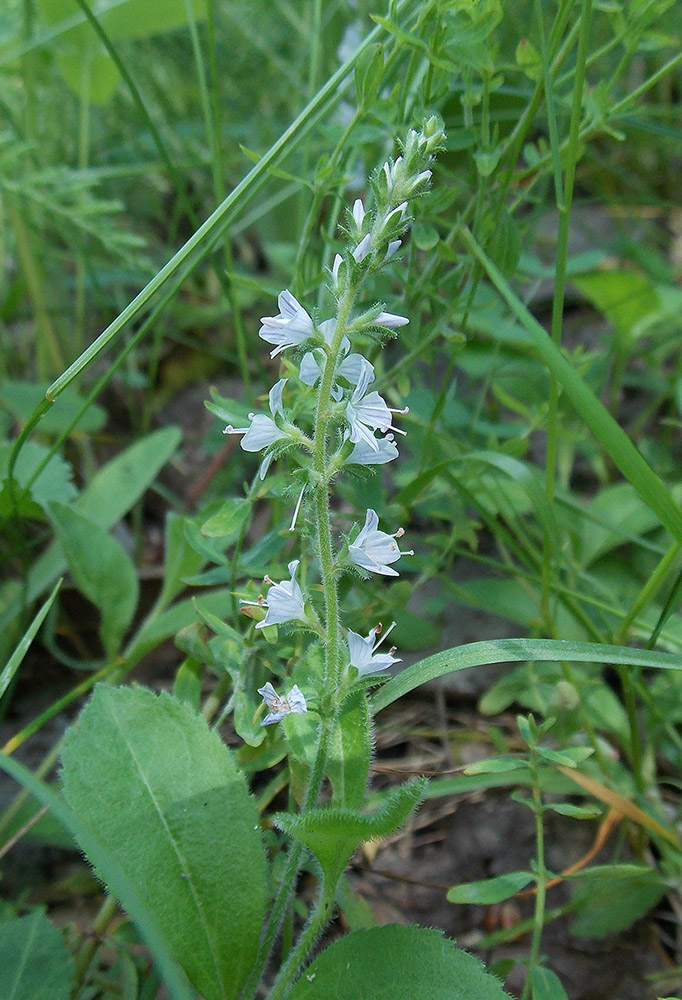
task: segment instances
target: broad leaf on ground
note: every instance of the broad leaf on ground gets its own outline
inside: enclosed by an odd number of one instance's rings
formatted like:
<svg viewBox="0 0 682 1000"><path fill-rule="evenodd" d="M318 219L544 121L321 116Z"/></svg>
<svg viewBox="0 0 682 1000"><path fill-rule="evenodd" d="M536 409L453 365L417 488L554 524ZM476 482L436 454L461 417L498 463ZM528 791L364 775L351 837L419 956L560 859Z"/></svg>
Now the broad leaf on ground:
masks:
<svg viewBox="0 0 682 1000"><path fill-rule="evenodd" d="M439 931L411 926L388 925L364 931L357 931L335 942L315 960L297 982L287 1000L369 1000L459 1000L509 1000L498 980L489 974L475 957L459 949Z"/></svg>
<svg viewBox="0 0 682 1000"><path fill-rule="evenodd" d="M265 906L265 865L256 806L230 752L198 712L164 692L159 696L143 688L117 688L100 685L67 735L62 755L64 791L68 803L83 822L105 840L110 851L150 905L172 953L206 1000L231 1000L238 995L255 959ZM108 888L126 906L126 897L112 884Z"/></svg>
<svg viewBox="0 0 682 1000"><path fill-rule="evenodd" d="M0 979L3 1000L69 1000L72 987L72 960L65 946L62 935L42 911L36 911L27 916L4 921L0 926Z"/></svg>

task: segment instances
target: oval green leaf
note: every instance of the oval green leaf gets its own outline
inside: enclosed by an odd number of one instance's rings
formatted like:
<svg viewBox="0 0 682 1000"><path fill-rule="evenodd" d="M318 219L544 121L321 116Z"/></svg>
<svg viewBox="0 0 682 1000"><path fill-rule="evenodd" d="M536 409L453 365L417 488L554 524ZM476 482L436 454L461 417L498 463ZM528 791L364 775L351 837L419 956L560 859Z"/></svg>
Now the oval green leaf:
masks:
<svg viewBox="0 0 682 1000"><path fill-rule="evenodd" d="M231 1000L238 995L255 959L265 906L265 864L255 804L229 750L200 714L164 692L159 696L143 688L115 688L100 684L67 736L62 754L64 794L74 813L106 842L110 852L152 909L171 952L205 1000ZM112 883L108 888L126 907L126 893Z"/></svg>
<svg viewBox="0 0 682 1000"><path fill-rule="evenodd" d="M41 910L20 918L7 920L0 925L0 979L3 984L3 1000L69 1000L72 987L72 960L65 947L62 935Z"/></svg>
<svg viewBox="0 0 682 1000"><path fill-rule="evenodd" d="M469 883L463 883L450 889L447 893L448 902L459 904L491 904L500 902L508 899L534 879L533 873L524 871L515 871L496 877Z"/></svg>
<svg viewBox="0 0 682 1000"><path fill-rule="evenodd" d="M137 605L139 586L135 567L130 557L117 540L101 527L83 517L71 508L53 502L48 509L74 580L84 595L97 606L101 614L100 633L106 654L112 659L119 651L120 645L133 617Z"/></svg>
<svg viewBox="0 0 682 1000"><path fill-rule="evenodd" d="M439 931L411 926L389 925L364 931L357 931L335 942L315 960L298 981L287 1000L369 1000L459 1000L509 1000L498 980L487 973L481 963L471 955L459 949Z"/></svg>

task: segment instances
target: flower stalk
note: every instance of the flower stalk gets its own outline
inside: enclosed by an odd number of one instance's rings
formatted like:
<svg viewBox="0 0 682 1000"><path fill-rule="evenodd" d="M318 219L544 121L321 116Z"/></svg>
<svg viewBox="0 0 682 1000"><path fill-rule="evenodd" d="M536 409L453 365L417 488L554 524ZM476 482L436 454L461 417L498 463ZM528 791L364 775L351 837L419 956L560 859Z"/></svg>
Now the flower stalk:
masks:
<svg viewBox="0 0 682 1000"><path fill-rule="evenodd" d="M269 590L254 603L268 610L255 627L304 627L317 633L324 650L322 681L314 691L307 688L303 667L294 667L295 684L265 684L258 690L268 711L261 725L273 727L289 716L287 725L298 725L293 717L308 713L308 702L319 717L316 743L301 811L305 813L315 807L326 776L329 751L344 701L360 676L371 675L397 662L395 647L378 653L381 626L376 624L365 638L342 623L338 583L341 573L374 573L380 576L399 576L392 564L413 550L401 551L397 541L404 533L401 527L391 535L379 529L379 516L373 509L365 512L364 526L352 542L337 543L331 501L331 482L351 464L379 466L398 457L393 415L407 413L407 409L391 409L377 391L369 388L375 377L373 364L360 353L351 353L357 336L371 342L396 333L409 319L386 310L379 302L356 311L355 307L365 279L396 256L411 220L409 202L427 189L431 174L429 165L444 136L438 121L431 117L419 132L410 130L398 159L389 161L370 179L377 207L366 210L360 198L347 213L346 248L335 256L330 275L336 315L318 323L287 289L278 296L279 314L262 318L259 337L272 346L271 358L289 350L299 359L299 376L280 379L269 392L269 414L249 414L250 426L225 431L242 435L242 449L263 454L259 475L264 479L274 458L294 447L303 453L304 484L297 499L290 530L295 532L301 508L308 511L324 608L319 615L305 581L297 579L298 558L289 562L289 579L276 584L266 575ZM252 974L243 995L253 996L285 916L305 853L301 843L291 847ZM332 913L336 886L322 881L318 903L275 981L269 1000L283 998ZM316 388L312 435L306 437L287 413L287 397L295 391L296 382ZM261 610L247 609L253 618L259 617Z"/></svg>

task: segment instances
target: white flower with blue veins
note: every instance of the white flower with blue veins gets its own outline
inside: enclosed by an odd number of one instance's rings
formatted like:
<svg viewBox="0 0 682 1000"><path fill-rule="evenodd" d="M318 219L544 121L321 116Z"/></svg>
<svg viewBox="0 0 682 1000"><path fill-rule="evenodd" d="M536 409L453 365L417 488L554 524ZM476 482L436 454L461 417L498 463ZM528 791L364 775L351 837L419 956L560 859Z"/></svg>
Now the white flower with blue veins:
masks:
<svg viewBox="0 0 682 1000"><path fill-rule="evenodd" d="M305 621L304 598L300 587L295 578L296 571L300 561L295 559L288 564L290 580L279 583L273 583L268 576L264 579L271 584L266 596L261 603L268 608L265 618L256 625L257 630L270 625L283 623L295 620Z"/></svg>
<svg viewBox="0 0 682 1000"><path fill-rule="evenodd" d="M397 624L394 622L379 641L374 641L383 628L380 624L371 630L366 638L348 629L347 641L351 666L356 668L361 676L374 673L385 669L394 663L402 661L393 655L396 651L396 647L391 647L388 653L376 653L378 647Z"/></svg>
<svg viewBox="0 0 682 1000"><path fill-rule="evenodd" d="M281 312L275 317L262 317L259 335L266 342L276 345L270 355L272 359L282 351L293 346L298 346L313 335L314 328L312 320L308 313L288 290L283 290L278 297L278 305Z"/></svg>
<svg viewBox="0 0 682 1000"><path fill-rule="evenodd" d="M272 417L262 414L249 413L250 424L248 428L235 428L228 424L222 433L227 434L244 434L241 443L242 449L248 452L258 452L281 440L285 439L291 436L287 431L280 428L273 418L278 415L284 420L284 413L282 395L287 379L280 379L271 389L269 393L269 406ZM272 453L266 455L260 467L259 474L261 481L265 476L274 457Z"/></svg>
<svg viewBox="0 0 682 1000"><path fill-rule="evenodd" d="M347 459L345 464L353 464L365 466L386 464L398 458L398 451L393 434L388 434L382 438L374 438L372 446L363 441L356 443Z"/></svg>
<svg viewBox="0 0 682 1000"><path fill-rule="evenodd" d="M349 556L356 565L368 571L384 575L399 576L398 572L389 566L403 555L414 555L413 550L401 551L396 541L405 533L401 527L392 535L378 529L379 517L373 509L367 510L365 523L357 537L349 547Z"/></svg>
<svg viewBox="0 0 682 1000"><path fill-rule="evenodd" d="M385 433L389 429L404 433L391 425L391 413L405 414L410 411L406 408L401 410L389 408L379 393L375 391L367 392L368 386L374 378L374 370L370 363L365 360L355 389L346 407L346 417L350 426L350 440L355 444L362 442L377 452L379 447L373 431L380 430Z"/></svg>
<svg viewBox="0 0 682 1000"><path fill-rule="evenodd" d="M268 714L261 723L261 727L278 722L288 714L307 714L307 706L305 698L297 685L294 685L289 693L283 697L278 696L271 683L267 682L258 692L263 698L263 702L269 710Z"/></svg>
<svg viewBox="0 0 682 1000"><path fill-rule="evenodd" d="M336 375L341 376L354 386L356 386L367 366L369 366L370 374L369 381L374 381L374 367L361 355L357 353L348 354L350 344L345 337L346 345L342 341L341 352L344 356L336 370ZM302 358L299 370L299 378L305 385L314 386L322 374L324 359L324 352L321 348L313 352L307 352ZM342 392L338 385L335 385L332 391L333 398L337 400L341 398Z"/></svg>

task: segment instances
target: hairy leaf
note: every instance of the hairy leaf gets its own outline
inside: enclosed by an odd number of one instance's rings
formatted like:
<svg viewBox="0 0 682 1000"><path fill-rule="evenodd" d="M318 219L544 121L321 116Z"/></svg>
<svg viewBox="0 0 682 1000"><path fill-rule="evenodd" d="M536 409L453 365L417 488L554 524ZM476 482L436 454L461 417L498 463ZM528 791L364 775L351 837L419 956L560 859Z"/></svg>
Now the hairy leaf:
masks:
<svg viewBox="0 0 682 1000"><path fill-rule="evenodd" d="M172 953L206 1000L228 1000L238 995L256 955L265 904L265 865L258 824L257 810L231 754L201 715L164 692L159 696L143 688L115 688L100 684L66 738L62 756L65 797L78 817L105 839L109 850L151 906ZM111 883L108 889L118 896L117 884ZM125 891L119 894L125 907Z"/></svg>
<svg viewBox="0 0 682 1000"><path fill-rule="evenodd" d="M357 931L335 942L315 960L298 981L289 996L289 1000L367 1000L459 1000L509 1000L498 980L487 973L481 963L471 955L459 949L439 931L411 926L388 925L379 928Z"/></svg>
<svg viewBox="0 0 682 1000"><path fill-rule="evenodd" d="M319 808L303 814L276 813L273 819L277 826L301 840L316 856L328 882L337 880L359 843L386 836L395 831L405 820L415 806L424 796L427 782L424 778L400 786L389 793L382 808L371 814L363 814L349 809Z"/></svg>

